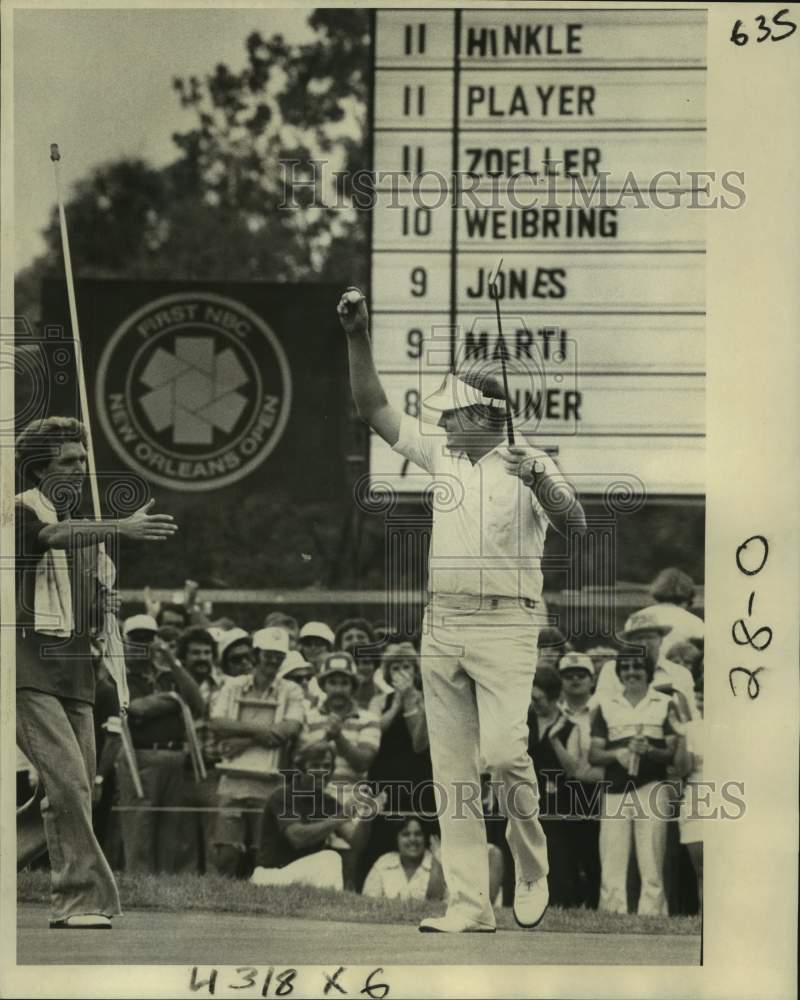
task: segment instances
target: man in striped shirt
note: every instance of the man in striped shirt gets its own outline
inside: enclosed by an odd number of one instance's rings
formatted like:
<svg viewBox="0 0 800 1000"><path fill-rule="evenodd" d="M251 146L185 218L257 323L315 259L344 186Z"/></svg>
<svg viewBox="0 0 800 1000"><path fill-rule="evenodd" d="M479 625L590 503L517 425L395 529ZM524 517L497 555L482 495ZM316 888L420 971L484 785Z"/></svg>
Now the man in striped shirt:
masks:
<svg viewBox="0 0 800 1000"><path fill-rule="evenodd" d="M288 633L282 628L264 628L253 635L253 647L257 658L252 672L227 679L210 711L209 727L219 744L224 759L216 766L223 772L218 791L220 809L214 839L214 864L219 872L231 876L248 876L252 870L252 856L261 843L261 827L263 807L281 781L280 770L285 750L300 732L304 715L302 691L297 684L276 676L288 650Z"/></svg>
<svg viewBox="0 0 800 1000"><path fill-rule="evenodd" d="M359 707L353 699L359 683L359 676L353 657L344 652L333 652L326 656L317 679L324 698L319 706L307 708L305 723L298 742L299 749L327 740L336 754L327 790L343 806L348 805L353 798L357 784L366 779L368 770L379 749L381 735L378 716ZM344 851L344 876L345 888L354 889L358 863L366 845L368 827L364 825L359 835L348 844L336 841L331 845Z"/></svg>

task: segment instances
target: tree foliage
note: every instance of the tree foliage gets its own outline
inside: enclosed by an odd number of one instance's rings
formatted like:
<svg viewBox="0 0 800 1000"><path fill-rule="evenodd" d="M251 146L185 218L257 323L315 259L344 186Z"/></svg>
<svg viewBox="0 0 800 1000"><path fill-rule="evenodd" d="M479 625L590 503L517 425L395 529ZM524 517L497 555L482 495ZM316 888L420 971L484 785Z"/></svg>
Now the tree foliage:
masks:
<svg viewBox="0 0 800 1000"><path fill-rule="evenodd" d="M176 161L159 170L138 159L121 159L101 165L75 185L66 206L74 271L92 277L176 278L284 281L364 280L367 267L367 218L341 196L342 181L331 178L332 171L345 173L366 167L366 125L369 59L369 12L356 9L312 10L308 21L317 34L312 43L289 44L280 33L266 38L256 31L245 39L243 66L237 70L220 62L204 76L173 79L176 98L192 119L188 129L172 136L177 151ZM54 208L45 236L48 251L17 277L22 309L33 310L32 284L44 273L61 273L62 259L57 215ZM289 161L296 161L299 174L314 162L324 161L322 193L326 207L291 198L285 183Z"/></svg>

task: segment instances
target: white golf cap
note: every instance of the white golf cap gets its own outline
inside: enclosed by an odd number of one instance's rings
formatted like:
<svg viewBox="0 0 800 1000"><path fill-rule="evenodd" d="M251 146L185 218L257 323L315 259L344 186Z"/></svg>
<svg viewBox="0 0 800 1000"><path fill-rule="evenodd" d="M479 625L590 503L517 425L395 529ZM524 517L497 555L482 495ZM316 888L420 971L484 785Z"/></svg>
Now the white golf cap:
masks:
<svg viewBox="0 0 800 1000"><path fill-rule="evenodd" d="M299 635L300 640L307 638L318 638L327 642L333 647L335 640L334 633L328 625L322 622L316 621L309 621L301 629Z"/></svg>
<svg viewBox="0 0 800 1000"><path fill-rule="evenodd" d="M265 651L272 651L288 653L289 647L289 637L288 633L285 629L278 627L271 627L258 630L253 635L253 645L254 649Z"/></svg>
<svg viewBox="0 0 800 1000"><path fill-rule="evenodd" d="M134 631L149 631L155 634L158 632L158 624L153 616L146 614L136 614L124 620L123 627L123 635L127 635Z"/></svg>
<svg viewBox="0 0 800 1000"><path fill-rule="evenodd" d="M224 631L217 643L218 656L221 661L227 650L236 643L245 642L252 646L252 640L250 634L241 628L236 627Z"/></svg>
<svg viewBox="0 0 800 1000"><path fill-rule="evenodd" d="M289 675L295 671L302 669L311 671L312 667L298 650L290 650L287 654L278 672L276 679L280 679Z"/></svg>
<svg viewBox="0 0 800 1000"><path fill-rule="evenodd" d="M225 630L217 626L208 626L206 630L212 638L218 647L220 640L225 633Z"/></svg>
<svg viewBox="0 0 800 1000"><path fill-rule="evenodd" d="M673 624L665 620L667 616L661 612L662 605L657 604L639 610L630 616L626 622L622 634L622 638L627 640L636 635L645 632L656 632L663 636L672 631Z"/></svg>
<svg viewBox="0 0 800 1000"><path fill-rule="evenodd" d="M569 669L584 669L593 675L595 672L593 663L591 659L588 655L575 652L568 652L562 656L558 664L558 670L563 671Z"/></svg>
<svg viewBox="0 0 800 1000"><path fill-rule="evenodd" d="M438 414L445 411L461 409L477 405L487 406L505 411L506 407L505 400L484 395L477 387L470 385L452 373L448 373L437 391L430 396L423 400L423 417L428 410L430 420L438 419Z"/></svg>

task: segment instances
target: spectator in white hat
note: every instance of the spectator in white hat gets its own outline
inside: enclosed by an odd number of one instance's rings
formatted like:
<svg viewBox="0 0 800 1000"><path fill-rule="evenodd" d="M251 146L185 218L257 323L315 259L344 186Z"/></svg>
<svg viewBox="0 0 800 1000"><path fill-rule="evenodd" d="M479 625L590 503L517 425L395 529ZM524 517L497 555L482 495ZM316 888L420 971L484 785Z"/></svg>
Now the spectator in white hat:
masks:
<svg viewBox="0 0 800 1000"><path fill-rule="evenodd" d="M159 627L155 618L148 614L137 614L124 619L122 633L127 645L132 652L135 645L149 646L157 635Z"/></svg>
<svg viewBox="0 0 800 1000"><path fill-rule="evenodd" d="M292 651L298 649L299 633L299 625L296 618L281 611L274 611L267 614L264 623L264 628L277 627L283 628L287 631L289 638L289 650Z"/></svg>
<svg viewBox="0 0 800 1000"><path fill-rule="evenodd" d="M214 864L218 871L229 876L248 877L253 867L253 853L261 843L261 824L264 805L280 782L280 768L285 765L288 746L300 731L304 716L302 691L298 685L276 675L288 652L288 635L284 628L265 628L253 634L253 647L256 659L251 673L228 678L212 708L209 726L219 741L223 757L217 768L224 772L219 785L219 805L224 811L220 812L214 836Z"/></svg>
<svg viewBox="0 0 800 1000"><path fill-rule="evenodd" d="M320 671L324 658L333 650L335 639L332 629L325 623L318 621L309 621L301 629L299 635L299 648L308 662L313 666L316 675Z"/></svg>
<svg viewBox="0 0 800 1000"><path fill-rule="evenodd" d="M356 784L366 779L368 770L380 746L381 734L378 717L372 713L358 707L353 697L358 684L358 672L352 657L346 652L333 652L326 657L317 679L325 700L319 706L310 708L306 713L305 722L298 744L299 748L322 741L329 741L335 749L336 757L331 779L331 791L345 805L352 799ZM355 889L357 867L366 844L366 831L363 838L357 837L350 844L350 850L344 856L345 888ZM346 845L336 845L346 850Z"/></svg>
<svg viewBox="0 0 800 1000"><path fill-rule="evenodd" d="M254 665L253 643L252 636L243 629L236 627L225 631L220 638L217 645L217 652L219 664L223 673L229 676L237 676L250 673Z"/></svg>
<svg viewBox="0 0 800 1000"><path fill-rule="evenodd" d="M663 639L672 632L672 625L663 619L660 605L653 605L636 612L627 619L621 637L626 643L643 646L655 665L652 683L655 689L674 698L681 718L692 718L696 713L694 697L694 680L690 671L680 664L668 660L663 654ZM603 667L597 682L596 701L613 694L621 694L622 688L614 661L609 661Z"/></svg>
<svg viewBox="0 0 800 1000"><path fill-rule="evenodd" d="M296 649L290 649L277 674L277 679L284 678L295 683L302 689L304 699L308 699L309 684L313 678L313 669L300 651Z"/></svg>
<svg viewBox="0 0 800 1000"><path fill-rule="evenodd" d="M599 831L599 800L597 785L604 777L604 768L590 765L589 756L591 745L591 714L595 704L593 696L595 677L594 663L590 655L570 651L559 660L558 669L562 682L562 696L559 706L565 718L574 723L573 740L566 745L579 763L572 778L580 784L572 784L570 801L572 821L562 827L570 842L570 853L573 859L576 883L576 901L590 908L597 909L600 887Z"/></svg>

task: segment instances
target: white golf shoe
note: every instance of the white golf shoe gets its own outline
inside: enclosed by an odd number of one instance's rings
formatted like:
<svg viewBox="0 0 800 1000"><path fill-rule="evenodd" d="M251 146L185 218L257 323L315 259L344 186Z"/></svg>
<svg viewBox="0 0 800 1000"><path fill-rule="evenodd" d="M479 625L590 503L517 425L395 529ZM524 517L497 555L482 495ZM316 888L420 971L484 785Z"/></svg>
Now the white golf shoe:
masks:
<svg viewBox="0 0 800 1000"><path fill-rule="evenodd" d="M452 911L441 917L430 917L422 920L418 928L420 932L429 933L493 933L497 930L493 924L484 924L470 919Z"/></svg>
<svg viewBox="0 0 800 1000"><path fill-rule="evenodd" d="M75 914L62 919L52 920L49 923L50 929L111 929L112 926L110 918L102 914Z"/></svg>
<svg viewBox="0 0 800 1000"><path fill-rule="evenodd" d="M534 881L518 879L516 886L513 905L513 911L516 922L522 927L528 929L533 929L540 923L547 909L549 902L549 894L546 876Z"/></svg>

